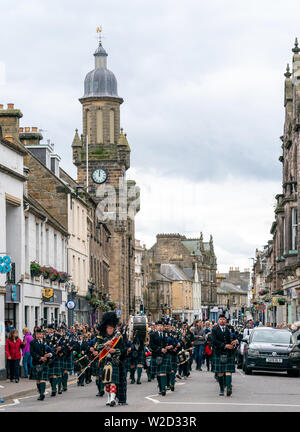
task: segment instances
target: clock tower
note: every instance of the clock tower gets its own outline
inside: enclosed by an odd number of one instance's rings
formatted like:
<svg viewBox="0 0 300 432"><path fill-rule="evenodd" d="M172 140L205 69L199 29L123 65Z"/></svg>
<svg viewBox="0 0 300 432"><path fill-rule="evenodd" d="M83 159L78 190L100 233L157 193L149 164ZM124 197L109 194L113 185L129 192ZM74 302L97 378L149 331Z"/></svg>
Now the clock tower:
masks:
<svg viewBox="0 0 300 432"><path fill-rule="evenodd" d="M100 207L105 198L100 189L104 187L114 191L115 201L113 212L110 212L110 219L103 219L111 231L110 252L109 293L112 301L116 302L121 312L120 320L126 322L130 314L134 313L134 264L135 227L134 218L139 208L136 204L139 200L139 190L134 181L126 181L126 172L130 166L130 149L126 135L120 127L120 107L123 102L117 91L117 81L114 74L107 67L107 59L108 55L103 46L100 38L98 46L94 54L94 69L86 75L84 83L84 95L79 100L82 105L82 119L83 125L81 138L76 130L72 145L73 162L77 167L77 183L86 188Z"/></svg>

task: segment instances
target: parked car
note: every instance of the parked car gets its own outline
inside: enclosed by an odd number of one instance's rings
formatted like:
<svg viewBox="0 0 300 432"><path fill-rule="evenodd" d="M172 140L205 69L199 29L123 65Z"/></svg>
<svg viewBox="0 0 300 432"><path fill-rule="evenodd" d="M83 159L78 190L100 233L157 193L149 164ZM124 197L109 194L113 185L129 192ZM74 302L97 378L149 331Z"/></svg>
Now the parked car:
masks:
<svg viewBox="0 0 300 432"><path fill-rule="evenodd" d="M247 374L252 374L253 369L254 370L287 371L288 376L294 376L298 377L300 374L300 336L299 332L293 334L287 329L281 329L266 327L256 327L251 333L248 339L243 339L245 346L243 356L243 371Z"/></svg>

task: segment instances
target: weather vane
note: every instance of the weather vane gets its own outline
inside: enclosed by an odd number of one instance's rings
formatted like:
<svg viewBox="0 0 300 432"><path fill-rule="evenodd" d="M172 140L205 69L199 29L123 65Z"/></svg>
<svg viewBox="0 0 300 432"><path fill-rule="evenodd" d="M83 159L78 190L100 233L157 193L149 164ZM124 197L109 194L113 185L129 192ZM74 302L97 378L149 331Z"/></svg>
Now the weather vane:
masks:
<svg viewBox="0 0 300 432"><path fill-rule="evenodd" d="M96 32L97 30L97 35L99 43L100 46L102 42L102 26L98 27L97 26Z"/></svg>

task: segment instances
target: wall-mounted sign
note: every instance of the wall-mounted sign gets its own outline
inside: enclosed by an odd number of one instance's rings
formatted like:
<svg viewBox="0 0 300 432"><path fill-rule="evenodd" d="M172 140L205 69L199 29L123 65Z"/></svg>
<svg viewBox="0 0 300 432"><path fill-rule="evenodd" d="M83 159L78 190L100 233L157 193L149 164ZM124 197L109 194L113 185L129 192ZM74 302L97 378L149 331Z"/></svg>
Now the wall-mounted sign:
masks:
<svg viewBox="0 0 300 432"><path fill-rule="evenodd" d="M7 303L20 302L20 285L18 284L8 284L6 285L6 289L5 302Z"/></svg>
<svg viewBox="0 0 300 432"><path fill-rule="evenodd" d="M8 256L3 256L5 257L0 257L0 273L4 274L9 272L11 271L11 267L10 262L11 264L11 258Z"/></svg>
<svg viewBox="0 0 300 432"><path fill-rule="evenodd" d="M52 296L53 298L54 292L53 288L44 288L43 291L43 297L47 299L50 299Z"/></svg>

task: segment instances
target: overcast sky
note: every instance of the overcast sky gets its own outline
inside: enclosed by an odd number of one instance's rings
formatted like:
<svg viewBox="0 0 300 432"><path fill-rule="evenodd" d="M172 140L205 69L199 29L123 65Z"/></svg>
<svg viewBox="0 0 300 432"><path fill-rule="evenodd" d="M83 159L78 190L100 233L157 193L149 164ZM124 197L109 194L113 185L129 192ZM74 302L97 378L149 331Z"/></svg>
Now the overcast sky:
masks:
<svg viewBox="0 0 300 432"><path fill-rule="evenodd" d="M125 99L121 109L121 125L127 133L132 152L129 178L135 179L141 188L141 210L136 219L136 237L151 247L158 232L178 232L192 238L203 231L205 241L213 234L219 271L227 271L229 266L249 267L256 248L260 248L271 238L269 233L274 214L275 195L281 192L281 165L279 161L284 118L283 87L286 63L291 62L294 39L300 35L300 2L295 0L268 0L247 2L239 0L171 0L88 0L84 2L75 0L32 0L8 2L1 1L0 78L0 104L12 103L23 112L21 126L36 126L45 130L44 139L51 139L62 158L62 167L76 177L71 158L71 145L76 127L81 132L81 105L78 100L83 94L84 77L94 66L93 53L97 47L96 26L103 25L103 45L108 53L108 67L118 79L118 94Z"/></svg>

